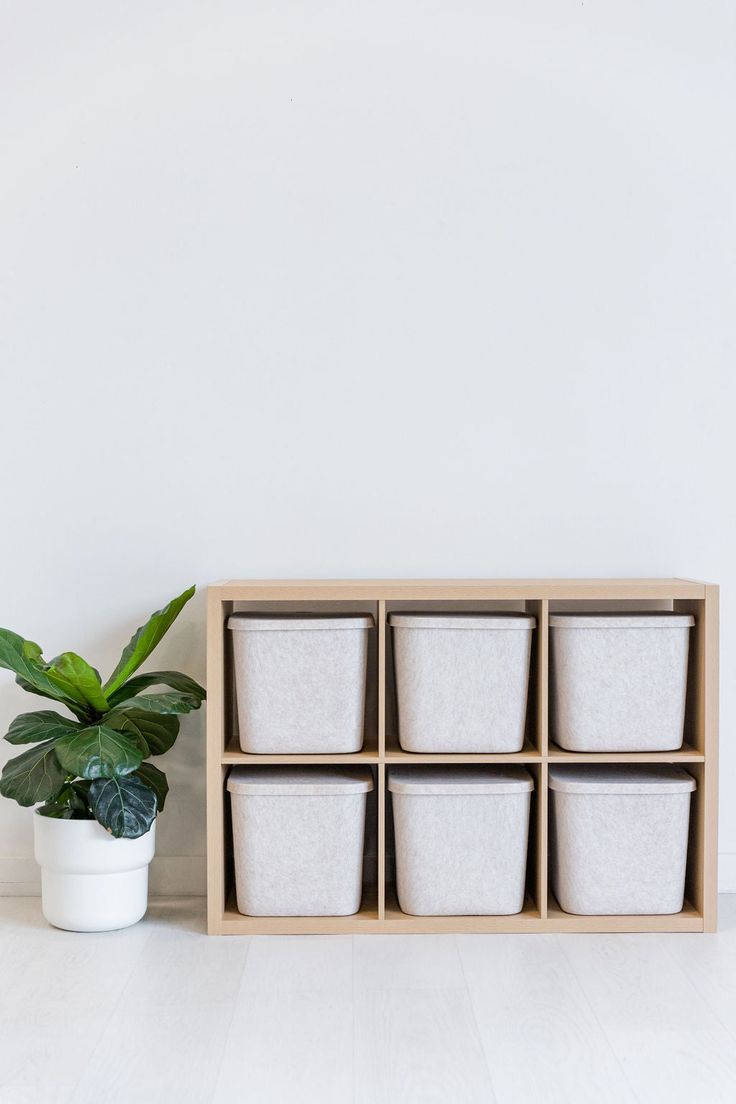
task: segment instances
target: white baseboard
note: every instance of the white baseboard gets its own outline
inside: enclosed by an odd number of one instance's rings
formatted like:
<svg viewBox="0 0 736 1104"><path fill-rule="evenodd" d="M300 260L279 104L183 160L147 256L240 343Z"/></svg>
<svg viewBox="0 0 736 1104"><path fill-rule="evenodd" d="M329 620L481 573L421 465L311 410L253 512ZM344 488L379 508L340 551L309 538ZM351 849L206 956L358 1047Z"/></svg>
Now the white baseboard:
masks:
<svg viewBox="0 0 736 1104"><path fill-rule="evenodd" d="M719 857L718 878L719 892L724 893L736 893L736 852L720 852Z"/></svg>
<svg viewBox="0 0 736 1104"><path fill-rule="evenodd" d="M155 896L203 896L206 891L206 859L202 856L158 856L153 861L150 873L150 893ZM34 860L27 857L0 857L0 896L34 896L40 894L40 871ZM719 857L719 893L736 893L736 852L720 852ZM390 864L387 860L387 873Z"/></svg>
<svg viewBox="0 0 736 1104"><path fill-rule="evenodd" d="M153 861L150 870L149 888L152 896L203 896L206 891L206 859L202 856L156 856ZM34 859L27 857L0 857L0 896L35 896L40 894L40 871Z"/></svg>

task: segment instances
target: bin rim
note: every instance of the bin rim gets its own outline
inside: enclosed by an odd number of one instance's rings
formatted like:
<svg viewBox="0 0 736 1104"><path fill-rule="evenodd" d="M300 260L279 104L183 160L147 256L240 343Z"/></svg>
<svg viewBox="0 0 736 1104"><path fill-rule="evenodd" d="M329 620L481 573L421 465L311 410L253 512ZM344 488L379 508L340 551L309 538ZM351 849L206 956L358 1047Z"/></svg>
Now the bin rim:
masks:
<svg viewBox="0 0 736 1104"><path fill-rule="evenodd" d="M624 765L603 765L580 764L562 767L549 766L549 789L561 793L611 795L656 795L679 794L695 791L696 779L680 767L669 765L656 766Z"/></svg>
<svg viewBox="0 0 736 1104"><path fill-rule="evenodd" d="M334 797L368 793L374 789L373 777L369 768L294 766L263 766L252 767L237 766L230 769L227 780L227 790L235 795L262 796L317 796Z"/></svg>
<svg viewBox="0 0 736 1104"><path fill-rule="evenodd" d="M469 629L493 631L531 631L536 625L536 617L527 614L510 612L446 613L414 613L397 611L388 614L388 623L393 628L416 629Z"/></svg>
<svg viewBox="0 0 736 1104"><path fill-rule="evenodd" d="M635 612L629 614L620 612L608 613L593 612L555 613L549 615L549 628L564 629L670 629L690 628L695 625L694 615L663 611L649 613Z"/></svg>
<svg viewBox="0 0 736 1104"><path fill-rule="evenodd" d="M230 615L227 620L227 627L233 631L350 631L372 629L375 623L372 614L356 615L352 614L323 616L319 614L310 615L268 614L238 612Z"/></svg>
<svg viewBox="0 0 736 1104"><path fill-rule="evenodd" d="M390 792L401 795L456 795L479 796L526 793L535 789L531 774L524 767L511 766L455 767L427 765L418 765L409 767L402 766L388 769L388 788Z"/></svg>

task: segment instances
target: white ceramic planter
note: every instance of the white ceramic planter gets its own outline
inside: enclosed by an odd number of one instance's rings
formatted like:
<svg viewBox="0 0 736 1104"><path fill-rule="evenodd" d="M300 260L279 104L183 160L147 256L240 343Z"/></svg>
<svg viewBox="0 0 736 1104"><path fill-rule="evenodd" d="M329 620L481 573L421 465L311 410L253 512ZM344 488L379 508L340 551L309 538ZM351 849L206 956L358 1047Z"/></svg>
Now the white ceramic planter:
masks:
<svg viewBox="0 0 736 1104"><path fill-rule="evenodd" d="M240 745L247 754L341 754L359 751L363 742L368 634L374 623L372 616L318 617L281 617L234 614L227 621L232 633Z"/></svg>
<svg viewBox="0 0 736 1104"><path fill-rule="evenodd" d="M430 615L390 613L389 618L393 636L399 721L399 741L404 750L420 753L512 753L521 750L524 739L532 632L536 623L534 617L510 614L434 614Z"/></svg>
<svg viewBox="0 0 736 1104"><path fill-rule="evenodd" d="M575 766L549 769L551 815L550 868L552 887L563 911L581 915L640 915L675 914L683 909L691 796L696 787L695 778L675 766Z"/></svg>
<svg viewBox="0 0 736 1104"><path fill-rule="evenodd" d="M397 893L401 910L412 915L508 915L520 912L523 907L532 780L528 771L519 767L416 767L391 768L388 785L392 795L396 846Z"/></svg>
<svg viewBox="0 0 736 1104"><path fill-rule="evenodd" d="M372 774L368 768L269 767L261 766L254 768L232 768L226 785L231 794L237 902L239 911L247 915L295 916L350 915L357 912L361 903L363 854L367 793L374 788Z"/></svg>
<svg viewBox="0 0 736 1104"><path fill-rule="evenodd" d="M550 614L552 736L561 747L571 751L596 752L659 751L674 750L682 746L685 711L689 639L693 616L666 613L652 614Z"/></svg>
<svg viewBox="0 0 736 1104"><path fill-rule="evenodd" d="M72 931L87 932L112 930L130 926L142 918L146 911L148 895L148 868L155 851L155 821L148 833L136 839L116 839L94 820L63 820L46 817L36 813L34 817L34 851L42 873L42 907L45 918L53 926Z"/></svg>

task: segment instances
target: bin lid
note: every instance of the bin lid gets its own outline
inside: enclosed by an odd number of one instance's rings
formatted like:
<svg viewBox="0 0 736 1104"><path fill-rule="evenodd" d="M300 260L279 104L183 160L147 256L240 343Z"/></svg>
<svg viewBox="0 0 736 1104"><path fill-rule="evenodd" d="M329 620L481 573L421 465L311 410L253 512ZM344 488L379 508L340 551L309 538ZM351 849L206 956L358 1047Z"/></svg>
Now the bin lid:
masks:
<svg viewBox="0 0 736 1104"><path fill-rule="evenodd" d="M413 629L457 629L530 631L536 624L536 618L522 613L505 612L501 613L416 613L397 613L389 613L388 620L390 627Z"/></svg>
<svg viewBox="0 0 736 1104"><path fill-rule="evenodd" d="M318 767L304 766L264 766L253 767L234 767L228 772L227 791L241 795L264 796L340 796L365 793L373 790L373 777L369 768Z"/></svg>
<svg viewBox="0 0 736 1104"><path fill-rule="evenodd" d="M392 793L414 795L493 795L528 792L534 789L532 777L524 767L506 766L459 767L445 766L419 766L391 768L388 773L388 788Z"/></svg>
<svg viewBox="0 0 736 1104"><path fill-rule="evenodd" d="M664 611L655 613L633 613L627 614L618 612L613 614L593 613L550 614L549 623L550 628L567 629L669 629L692 627L696 622L693 615L685 615Z"/></svg>
<svg viewBox="0 0 736 1104"><path fill-rule="evenodd" d="M625 765L575 765L567 767L550 766L549 771L549 788L558 792L588 794L674 794L696 790L696 780L683 769L672 765L652 765L644 766L629 764Z"/></svg>
<svg viewBox="0 0 736 1104"><path fill-rule="evenodd" d="M318 615L294 616L287 614L264 615L260 614L234 613L228 617L227 625L229 629L237 631L287 631L300 630L304 631L333 630L359 630L372 629L375 621L371 615L338 615L322 616Z"/></svg>

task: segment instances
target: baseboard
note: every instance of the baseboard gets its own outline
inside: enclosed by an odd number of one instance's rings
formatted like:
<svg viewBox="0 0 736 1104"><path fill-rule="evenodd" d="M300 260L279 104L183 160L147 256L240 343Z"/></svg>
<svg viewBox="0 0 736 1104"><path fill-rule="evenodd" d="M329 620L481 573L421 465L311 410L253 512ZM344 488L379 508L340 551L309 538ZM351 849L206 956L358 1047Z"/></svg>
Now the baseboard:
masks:
<svg viewBox="0 0 736 1104"><path fill-rule="evenodd" d="M206 859L202 856L157 856L150 865L149 892L154 896L203 896L206 891ZM0 857L0 896L34 896L40 894L40 871L34 859L26 857Z"/></svg>
<svg viewBox="0 0 736 1104"><path fill-rule="evenodd" d="M736 852L721 852L719 855L719 867L718 878L719 892L724 893L736 893Z"/></svg>
<svg viewBox="0 0 736 1104"><path fill-rule="evenodd" d="M206 891L206 859L202 856L162 856L154 858L150 873L150 893L155 896L203 896ZM32 858L22 857L0 857L0 896L34 896L40 894L40 874L38 866ZM722 852L719 856L719 893L736 893L736 852ZM387 859L387 874L389 871L389 863Z"/></svg>

